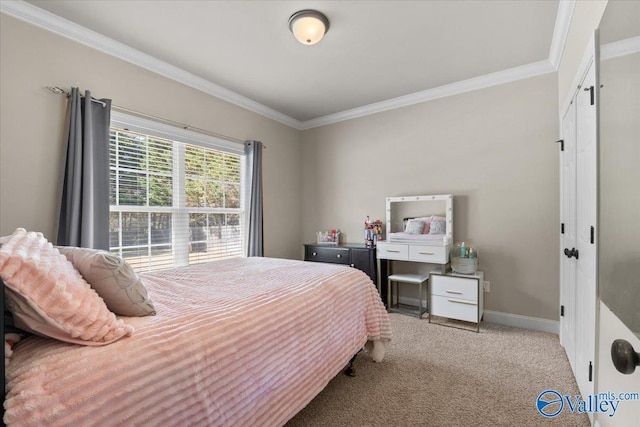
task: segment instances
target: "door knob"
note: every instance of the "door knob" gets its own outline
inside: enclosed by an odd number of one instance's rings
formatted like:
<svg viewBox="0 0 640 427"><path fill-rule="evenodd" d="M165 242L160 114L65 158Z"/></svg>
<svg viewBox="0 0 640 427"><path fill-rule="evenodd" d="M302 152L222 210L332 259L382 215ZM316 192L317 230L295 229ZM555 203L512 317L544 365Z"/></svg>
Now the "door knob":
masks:
<svg viewBox="0 0 640 427"><path fill-rule="evenodd" d="M611 350L611 355L614 365L618 371L624 374L632 374L635 370L636 366L640 366L640 354L636 352L631 344L627 341L623 339L617 339L612 343Z"/></svg>

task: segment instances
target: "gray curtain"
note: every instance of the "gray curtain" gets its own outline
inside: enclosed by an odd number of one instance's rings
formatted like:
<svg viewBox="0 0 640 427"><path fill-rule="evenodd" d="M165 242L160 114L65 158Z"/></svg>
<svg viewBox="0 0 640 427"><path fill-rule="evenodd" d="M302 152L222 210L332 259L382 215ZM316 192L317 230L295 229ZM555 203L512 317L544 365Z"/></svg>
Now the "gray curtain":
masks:
<svg viewBox="0 0 640 427"><path fill-rule="evenodd" d="M259 141L247 141L245 145L245 153L247 157L247 166L249 177L247 181L249 186L248 197L249 206L248 207L248 256L264 256L263 227L263 199L262 176L262 158L263 144Z"/></svg>
<svg viewBox="0 0 640 427"><path fill-rule="evenodd" d="M58 227L57 245L74 246L109 250L109 136L111 99L93 100L89 90L82 97L78 88L72 88L68 101L65 134L67 141L66 164Z"/></svg>

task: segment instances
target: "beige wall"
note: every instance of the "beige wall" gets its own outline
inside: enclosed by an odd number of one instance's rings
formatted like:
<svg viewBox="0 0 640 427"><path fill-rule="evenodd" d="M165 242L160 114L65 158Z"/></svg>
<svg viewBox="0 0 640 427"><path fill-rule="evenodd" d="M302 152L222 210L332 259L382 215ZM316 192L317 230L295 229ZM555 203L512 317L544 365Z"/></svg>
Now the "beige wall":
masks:
<svg viewBox="0 0 640 427"><path fill-rule="evenodd" d="M94 96L111 98L116 105L244 140L255 139L263 141L268 149L264 152L265 250L267 256L297 258L301 223L300 182L300 132L287 126L84 46L4 15L0 15L0 196L0 235L10 234L17 227L42 231L50 240L55 237L60 181L64 154L62 138L65 106L65 99L43 90L43 86L59 86L67 89L73 86L91 90Z"/></svg>
<svg viewBox="0 0 640 427"><path fill-rule="evenodd" d="M303 132L303 239L313 241L317 230L338 227L346 233L346 241L362 242L362 223L367 215L384 220L385 196L454 194L454 240L470 240L478 245L480 252L480 268L491 283L491 292L486 295L486 309L496 311L557 320L559 293L559 177L557 135L557 78L555 73L308 130ZM425 268L412 263L403 268Z"/></svg>

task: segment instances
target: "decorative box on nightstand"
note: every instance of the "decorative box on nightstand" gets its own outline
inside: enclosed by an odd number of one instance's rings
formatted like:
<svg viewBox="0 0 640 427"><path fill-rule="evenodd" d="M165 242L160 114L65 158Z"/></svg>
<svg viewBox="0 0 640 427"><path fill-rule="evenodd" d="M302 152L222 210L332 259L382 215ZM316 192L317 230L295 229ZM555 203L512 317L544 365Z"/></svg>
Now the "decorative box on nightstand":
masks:
<svg viewBox="0 0 640 427"><path fill-rule="evenodd" d="M430 273L429 284L429 323L432 315L476 323L477 327L477 332L479 332L479 324L483 316L484 305L483 282L483 272L478 271L474 274L461 274L450 272L446 274L442 274L440 270L435 270Z"/></svg>

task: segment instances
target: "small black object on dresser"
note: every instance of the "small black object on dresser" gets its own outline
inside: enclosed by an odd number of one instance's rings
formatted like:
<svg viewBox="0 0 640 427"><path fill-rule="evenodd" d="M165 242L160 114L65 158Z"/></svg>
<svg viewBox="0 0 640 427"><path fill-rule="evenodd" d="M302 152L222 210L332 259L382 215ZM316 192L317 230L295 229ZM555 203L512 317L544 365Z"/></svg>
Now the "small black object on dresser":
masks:
<svg viewBox="0 0 640 427"><path fill-rule="evenodd" d="M305 254L304 261L331 263L349 265L366 273L377 287L378 282L376 271L376 252L375 248L367 247L363 244L350 244L331 245L305 244Z"/></svg>

